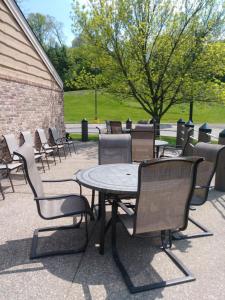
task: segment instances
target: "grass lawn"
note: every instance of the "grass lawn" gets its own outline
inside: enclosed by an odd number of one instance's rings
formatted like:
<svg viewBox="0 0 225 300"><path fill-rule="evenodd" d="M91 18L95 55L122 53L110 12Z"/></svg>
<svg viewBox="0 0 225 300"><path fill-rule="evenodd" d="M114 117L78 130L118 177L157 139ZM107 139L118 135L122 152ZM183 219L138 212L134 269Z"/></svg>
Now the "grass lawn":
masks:
<svg viewBox="0 0 225 300"><path fill-rule="evenodd" d="M110 94L98 92L98 122L100 123L107 119L126 121L128 117L132 119L133 122L143 119L150 119L149 115L145 112L135 100L121 100ZM84 117L91 123L97 123L94 119L94 91L76 91L74 92L65 92L65 123L79 123ZM206 122L211 123L225 123L225 105L209 105L205 103L200 104L195 104L194 107L193 117L194 123L202 123ZM162 122L166 123L168 122L175 123L179 118L183 118L186 122L188 119L189 104L186 104L173 106L162 119Z"/></svg>

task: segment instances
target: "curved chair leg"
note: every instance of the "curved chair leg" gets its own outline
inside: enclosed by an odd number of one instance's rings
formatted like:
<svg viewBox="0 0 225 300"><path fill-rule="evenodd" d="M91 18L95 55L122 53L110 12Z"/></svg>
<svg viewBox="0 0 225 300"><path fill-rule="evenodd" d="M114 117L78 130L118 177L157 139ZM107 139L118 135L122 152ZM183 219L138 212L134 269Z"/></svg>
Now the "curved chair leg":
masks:
<svg viewBox="0 0 225 300"><path fill-rule="evenodd" d="M11 175L9 170L7 173L12 189L12 191L15 192L14 186L12 180Z"/></svg>
<svg viewBox="0 0 225 300"><path fill-rule="evenodd" d="M56 162L54 150L53 150L52 154L53 152L53 157L55 165L56 165Z"/></svg>
<svg viewBox="0 0 225 300"><path fill-rule="evenodd" d="M164 287L171 286L188 282L196 280L192 274L183 264L172 252L171 250L166 248L162 247L162 251L172 260L179 269L185 276L183 277L163 281L149 284L140 286L134 286L134 285L120 258L118 253L117 246L116 230L117 216L117 208L115 208L116 205L117 204L113 205L112 228L112 252L114 260L119 269L127 287L129 289L130 293L135 293L142 292L150 290Z"/></svg>
<svg viewBox="0 0 225 300"><path fill-rule="evenodd" d="M48 158L48 154L46 152L45 154L46 161L47 163L48 169L50 169Z"/></svg>
<svg viewBox="0 0 225 300"><path fill-rule="evenodd" d="M68 149L71 157L71 154L72 156L70 147L69 143L65 144L68 146Z"/></svg>
<svg viewBox="0 0 225 300"><path fill-rule="evenodd" d="M74 225L55 227L49 227L36 229L33 236L32 243L30 258L31 259L35 259L45 257L60 255L74 254L78 253L83 252L85 251L88 243L88 232L87 219L87 215L85 212L85 240L84 244L80 247L76 249L65 250L51 251L44 252L40 253L37 253L38 241L38 236L39 232L43 232L54 231L64 230L79 229L80 225L80 223Z"/></svg>
<svg viewBox="0 0 225 300"><path fill-rule="evenodd" d="M57 145L57 151L59 158L60 164L61 162L61 160L60 151Z"/></svg>
<svg viewBox="0 0 225 300"><path fill-rule="evenodd" d="M41 162L43 171L45 174L45 169L42 157L40 157Z"/></svg>
<svg viewBox="0 0 225 300"><path fill-rule="evenodd" d="M194 218L188 217L188 220L201 230L201 231L202 232L189 235L186 235L180 232L174 233L173 235L173 239L176 240L189 239L202 237L213 236L213 233L210 231L203 225L193 219Z"/></svg>
<svg viewBox="0 0 225 300"><path fill-rule="evenodd" d="M63 146L64 156L66 160L66 155L65 146L63 143Z"/></svg>

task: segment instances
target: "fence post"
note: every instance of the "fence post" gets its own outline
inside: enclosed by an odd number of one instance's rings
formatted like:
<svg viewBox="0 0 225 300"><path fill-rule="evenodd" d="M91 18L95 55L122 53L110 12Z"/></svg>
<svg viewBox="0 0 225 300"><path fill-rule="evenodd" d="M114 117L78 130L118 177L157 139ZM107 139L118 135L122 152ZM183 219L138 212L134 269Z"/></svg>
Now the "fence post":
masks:
<svg viewBox="0 0 225 300"><path fill-rule="evenodd" d="M130 129L131 131L132 127L132 121L129 117L126 122L126 129Z"/></svg>
<svg viewBox="0 0 225 300"><path fill-rule="evenodd" d="M193 138L194 134L194 125L192 121L190 119L189 121L185 123L185 127L184 140L185 142L188 138L188 136L192 136ZM193 148L192 146L194 142L192 138L190 138L187 147L186 151L187 155L193 155Z"/></svg>
<svg viewBox="0 0 225 300"><path fill-rule="evenodd" d="M215 189L219 191L225 191L225 179L224 181L225 175L225 155L220 155L219 158L219 162L218 160L217 166L215 180ZM218 144L225 145L225 129L219 133L219 139Z"/></svg>
<svg viewBox="0 0 225 300"><path fill-rule="evenodd" d="M85 119L84 118L81 122L81 128L82 142L84 142L88 141L88 121Z"/></svg>
<svg viewBox="0 0 225 300"><path fill-rule="evenodd" d="M182 147L184 137L184 133L185 127L184 129L185 122L181 117L177 122L177 129L176 142L176 146L178 147Z"/></svg>
<svg viewBox="0 0 225 300"><path fill-rule="evenodd" d="M211 127L210 129L207 123L204 123L200 128L199 126L198 142L204 142L206 143L211 142L211 137L210 135L212 131Z"/></svg>

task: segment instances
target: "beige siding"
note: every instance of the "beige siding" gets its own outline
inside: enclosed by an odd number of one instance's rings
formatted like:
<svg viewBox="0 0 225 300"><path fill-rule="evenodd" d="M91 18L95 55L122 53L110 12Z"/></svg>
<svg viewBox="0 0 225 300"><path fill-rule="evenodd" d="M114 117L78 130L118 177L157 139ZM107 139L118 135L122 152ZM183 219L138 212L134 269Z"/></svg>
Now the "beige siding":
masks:
<svg viewBox="0 0 225 300"><path fill-rule="evenodd" d="M39 55L33 47L33 46L27 38L16 21L11 13L5 5L2 0L0 0L0 78L8 78L18 80L24 80L31 84L42 85L51 88L56 84L55 80L42 60Z"/></svg>

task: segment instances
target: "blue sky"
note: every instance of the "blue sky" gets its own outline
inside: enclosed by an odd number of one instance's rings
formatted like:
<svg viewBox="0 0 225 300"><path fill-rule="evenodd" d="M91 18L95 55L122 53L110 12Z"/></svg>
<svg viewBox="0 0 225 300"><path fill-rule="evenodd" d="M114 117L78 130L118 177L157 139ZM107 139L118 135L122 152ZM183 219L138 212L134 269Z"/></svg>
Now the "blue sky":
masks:
<svg viewBox="0 0 225 300"><path fill-rule="evenodd" d="M25 16L30 13L34 13L38 12L43 14L47 14L56 18L56 20L62 23L63 25L63 30L65 37L65 41L68 46L71 46L71 41L73 40L74 36L72 32L71 27L72 21L70 17L71 7L72 0L23 0L20 6ZM82 4L85 1L81 0Z"/></svg>

